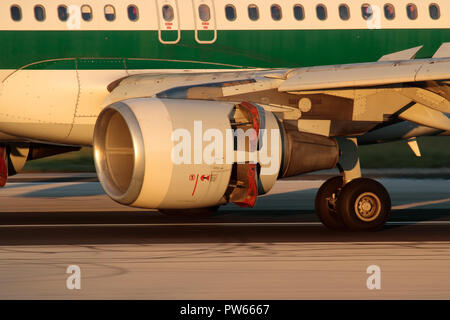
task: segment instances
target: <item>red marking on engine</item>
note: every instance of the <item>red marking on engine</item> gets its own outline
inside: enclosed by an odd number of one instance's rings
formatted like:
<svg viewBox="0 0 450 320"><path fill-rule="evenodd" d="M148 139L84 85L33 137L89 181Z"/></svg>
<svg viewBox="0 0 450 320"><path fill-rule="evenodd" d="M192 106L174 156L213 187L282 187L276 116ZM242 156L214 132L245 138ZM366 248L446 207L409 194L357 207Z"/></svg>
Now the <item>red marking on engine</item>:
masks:
<svg viewBox="0 0 450 320"><path fill-rule="evenodd" d="M257 197L258 194L256 180L256 164L249 164L249 169L247 173L248 177L248 181L249 185L248 184L247 198L241 202L236 202L236 206L237 205L241 207L254 207Z"/></svg>
<svg viewBox="0 0 450 320"><path fill-rule="evenodd" d="M191 181L195 180L195 174L191 174L190 176L189 174L189 180Z"/></svg>
<svg viewBox="0 0 450 320"><path fill-rule="evenodd" d="M198 178L199 176L197 173L196 178L196 180L194 188L192 194L193 197L196 190L198 182Z"/></svg>
<svg viewBox="0 0 450 320"><path fill-rule="evenodd" d="M8 161L5 147L0 147L0 187L6 186L5 185L7 181L8 173L7 161Z"/></svg>
<svg viewBox="0 0 450 320"><path fill-rule="evenodd" d="M202 175L201 177L201 181L205 181L205 180L209 181L210 180L210 176L208 175L209 176Z"/></svg>

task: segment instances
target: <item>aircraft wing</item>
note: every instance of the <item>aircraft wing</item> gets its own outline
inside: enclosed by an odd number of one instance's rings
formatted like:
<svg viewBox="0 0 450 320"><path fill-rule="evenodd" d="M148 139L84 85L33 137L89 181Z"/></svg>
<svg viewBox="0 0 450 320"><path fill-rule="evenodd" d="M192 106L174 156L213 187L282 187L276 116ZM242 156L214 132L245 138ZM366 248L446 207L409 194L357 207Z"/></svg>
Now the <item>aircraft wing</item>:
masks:
<svg viewBox="0 0 450 320"><path fill-rule="evenodd" d="M431 59L411 60L422 47L418 47L384 56L377 62L354 64L301 68L290 70L286 75L285 80L279 87L279 91L293 91L361 87L377 86L428 81L446 80L450 79L450 43L444 43Z"/></svg>
<svg viewBox="0 0 450 320"><path fill-rule="evenodd" d="M319 67L301 68L292 70L287 73L286 79L279 87L279 91L294 91L360 87L377 86L404 83L408 83L428 81L447 80L450 78L450 58L440 58L438 59L404 60L402 61L383 61L371 63Z"/></svg>
<svg viewBox="0 0 450 320"><path fill-rule="evenodd" d="M450 43L444 43L431 59L413 59L421 47L414 48L386 55L377 62L289 69L251 70L183 75L179 74L159 76L145 74L130 76L109 86L111 93L104 105L132 97L151 97L178 99L232 101L249 101L261 104L265 108L278 114L280 120L297 121L299 130L330 136L349 135L361 135L386 122L409 121L418 125L443 131L450 131L450 120L447 115L450 111Z"/></svg>
<svg viewBox="0 0 450 320"><path fill-rule="evenodd" d="M431 59L424 59L416 60L412 59L421 47L414 48L384 56L377 62L357 64L304 68L295 69L288 72L285 76L286 80L277 88L281 92L287 92L299 95L326 95L349 99L353 101L352 120L367 121L387 121L395 119L406 120L422 126L429 127L445 131L450 131L450 120L448 116L450 112L450 91L449 87L450 71L450 43L444 43Z"/></svg>

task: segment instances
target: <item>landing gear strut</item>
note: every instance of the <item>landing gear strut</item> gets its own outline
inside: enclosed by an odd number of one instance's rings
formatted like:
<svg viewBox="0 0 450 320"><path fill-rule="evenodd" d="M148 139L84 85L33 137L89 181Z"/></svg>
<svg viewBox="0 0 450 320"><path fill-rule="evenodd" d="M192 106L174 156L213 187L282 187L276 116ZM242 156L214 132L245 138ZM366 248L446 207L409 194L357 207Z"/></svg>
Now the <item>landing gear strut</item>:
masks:
<svg viewBox="0 0 450 320"><path fill-rule="evenodd" d="M389 217L391 209L391 199L386 189L378 182L372 179L362 178L360 169L356 139L342 138L339 141L340 148L343 153L339 162L339 166L342 176L333 177L329 179L322 185L317 194L315 202L316 213L323 224L329 228L334 230L373 231L382 228Z"/></svg>

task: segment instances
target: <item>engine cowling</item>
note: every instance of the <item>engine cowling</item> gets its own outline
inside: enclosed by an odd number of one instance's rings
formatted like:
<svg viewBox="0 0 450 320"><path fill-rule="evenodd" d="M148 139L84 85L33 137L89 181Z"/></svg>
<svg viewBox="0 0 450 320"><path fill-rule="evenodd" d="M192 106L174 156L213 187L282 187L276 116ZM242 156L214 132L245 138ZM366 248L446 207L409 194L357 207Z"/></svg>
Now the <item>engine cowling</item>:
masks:
<svg viewBox="0 0 450 320"><path fill-rule="evenodd" d="M136 207L163 209L183 209L208 207L231 202L252 208L258 196L269 191L278 178L316 170L335 167L338 157L338 148L335 139L299 132L289 125L283 125L273 113L266 111L258 105L244 102L238 104L226 102L146 98L138 98L115 103L105 108L98 117L94 133L94 158L99 179L106 193L117 202Z"/></svg>

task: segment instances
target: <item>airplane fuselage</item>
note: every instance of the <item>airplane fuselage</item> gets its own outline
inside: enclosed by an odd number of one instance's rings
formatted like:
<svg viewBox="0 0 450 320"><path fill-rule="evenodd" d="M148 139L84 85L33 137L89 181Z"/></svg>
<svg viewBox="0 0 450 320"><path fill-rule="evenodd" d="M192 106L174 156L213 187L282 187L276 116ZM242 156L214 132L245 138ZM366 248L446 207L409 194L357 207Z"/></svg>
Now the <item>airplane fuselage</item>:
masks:
<svg viewBox="0 0 450 320"><path fill-rule="evenodd" d="M407 17L407 6L411 1L401 0L394 3L395 17L391 20L387 19L383 10L384 1L371 1L373 17L365 21L361 7L366 1L325 1L326 19L321 21L316 10L321 1L306 1L302 4L303 20L296 20L294 7L300 1L284 0L276 2L281 7L281 19L276 21L271 15L271 2L266 1L206 0L179 1L171 0L132 1L138 10L136 21L131 21L126 8L131 4L123 1L72 1L65 6L69 16L66 21L61 21L58 12L61 1L48 0L38 3L45 9L45 20L39 22L34 15L35 3L23 0L14 2L4 1L0 4L0 39L3 44L0 57L0 69L18 69L43 60L67 58L114 58L96 63L78 65L78 69L163 69L240 68L244 67L279 68L374 61L384 54L420 45L425 46L417 58L430 57L442 43L450 39L450 4L446 1L416 1L418 16L413 20ZM89 6L92 13L91 21L84 21L81 15L70 16L71 11L84 10L83 5ZM195 8L202 4L210 8L209 21L202 21ZM165 5L173 7L174 15L170 22L165 21L160 11ZM13 21L10 13L12 4L20 8L21 16L20 21ZM250 20L248 6L252 4L256 5L259 13L257 20ZM349 9L349 19L344 21L339 14L339 7L342 3ZM113 22L105 18L105 5L111 5L115 13ZM431 4L439 5L439 19L433 19L430 15ZM227 20L226 6L234 7L235 21ZM64 68L63 65L48 66L44 68ZM129 61L127 59L145 59L145 61Z"/></svg>
<svg viewBox="0 0 450 320"><path fill-rule="evenodd" d="M248 1L224 0L137 0L132 3L117 0L105 1L84 1L75 0L65 4L54 0L46 0L36 3L26 0L4 1L0 4L0 40L3 44L0 54L0 76L2 80L0 102L0 130L4 141L16 137L70 144L90 145L94 123L108 94L107 86L116 80L132 74L145 73L173 73L238 70L257 68L284 68L375 61L385 54L424 45L417 58L431 57L441 44L450 40L450 3L446 1L397 1L391 5L382 1L371 1L369 13L364 7L365 1L311 1L281 0L274 3L262 0ZM416 15L410 16L410 4L415 7Z"/></svg>

